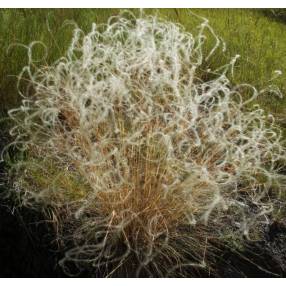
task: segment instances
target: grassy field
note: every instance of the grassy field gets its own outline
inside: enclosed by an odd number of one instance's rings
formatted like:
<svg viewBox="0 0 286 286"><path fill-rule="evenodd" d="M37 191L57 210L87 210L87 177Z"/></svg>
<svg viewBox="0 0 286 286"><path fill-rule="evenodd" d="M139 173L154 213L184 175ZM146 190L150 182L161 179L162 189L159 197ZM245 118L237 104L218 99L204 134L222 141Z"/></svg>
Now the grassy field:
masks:
<svg viewBox="0 0 286 286"><path fill-rule="evenodd" d="M4 116L6 110L18 104L20 99L16 89L17 77L23 66L27 64L28 60L26 47L17 44L29 45L32 41L42 41L46 47L47 55L45 59L35 64L46 65L52 62L64 54L70 42L75 23L85 31L89 31L92 22L105 22L109 16L119 14L119 9L1 9L0 14L0 96L1 100L0 111ZM211 65L216 66L221 65L237 54L242 55L235 66L235 74L232 80L236 83L247 82L252 84L261 89L270 84L276 84L285 95L286 91L286 36L286 26L280 18L271 17L271 13L265 13L261 10L235 9L191 9L197 14L208 18L216 33L225 40L227 50L224 54L220 53L212 59ZM193 32L199 21L189 13L188 9L148 9L146 13L157 13L163 17L180 23ZM279 117L283 125L285 121L284 115L286 107L286 99L269 96L264 96L259 99L259 103L266 109ZM33 59L41 59L45 53L43 46L38 44L33 47ZM280 70L284 73L278 79L271 81L275 70ZM140 13L136 9L134 13ZM276 11L276 15L281 15Z"/></svg>

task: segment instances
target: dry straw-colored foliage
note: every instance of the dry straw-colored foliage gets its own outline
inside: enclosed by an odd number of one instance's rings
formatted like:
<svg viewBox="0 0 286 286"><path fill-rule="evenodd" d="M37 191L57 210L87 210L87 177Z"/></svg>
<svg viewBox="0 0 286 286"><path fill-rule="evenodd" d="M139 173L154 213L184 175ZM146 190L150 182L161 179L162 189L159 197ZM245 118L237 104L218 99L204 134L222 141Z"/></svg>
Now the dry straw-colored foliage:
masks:
<svg viewBox="0 0 286 286"><path fill-rule="evenodd" d="M50 66L34 69L30 44L30 64L22 70L21 78L30 80L29 94L22 94L24 98L20 107L9 112L16 125L10 132L15 139L12 144L24 152L23 158L16 162L12 170L14 180L13 193L19 194L20 203L30 207L38 207L51 210L61 240L73 244L60 264L64 267L72 260L80 269L89 269L95 275L163 276L188 275L197 268L211 267L212 249L207 242L212 239L224 240L227 235L237 237L242 234L251 239L267 224L274 205L279 207L279 195L285 191L285 176L279 172L285 162L285 152L279 131L275 126L274 119L256 105L249 108L254 99L262 92L247 84L233 86L227 76L233 69L237 56L228 64L216 70L203 70L204 63L220 50L220 40L208 24L207 19L203 19L196 35L189 33L181 26L152 16L135 17L129 13L110 18L107 24L99 25L93 24L91 32L87 34L76 28L67 55ZM208 53L204 47L207 34L215 40L215 45ZM243 93L252 93L251 98L243 99Z"/></svg>

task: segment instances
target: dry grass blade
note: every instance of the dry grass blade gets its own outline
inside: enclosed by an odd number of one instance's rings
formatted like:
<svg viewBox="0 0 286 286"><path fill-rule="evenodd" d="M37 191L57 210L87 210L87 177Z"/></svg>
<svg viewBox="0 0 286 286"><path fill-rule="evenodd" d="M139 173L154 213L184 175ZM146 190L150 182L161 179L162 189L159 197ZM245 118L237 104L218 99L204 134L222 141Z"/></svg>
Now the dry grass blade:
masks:
<svg viewBox="0 0 286 286"><path fill-rule="evenodd" d="M273 210L273 197L279 201L279 194L285 191L285 176L279 173L279 166L285 165L285 149L282 144L279 131L259 106L249 109L249 103L261 93L249 85L232 86L227 76L227 71L233 71L235 59L215 72L202 70L204 58L210 58L220 45L219 39L205 20L201 25L197 36L186 32L181 26L150 16L135 17L130 14L122 14L117 17L110 18L107 24L99 26L94 24L90 33L85 35L80 29L76 29L67 55L51 66L32 71L34 67L27 67L34 93L23 100L22 107L10 111L10 117L15 120L15 127L10 131L15 138L14 144L25 151L25 159L18 162L14 168L17 178L14 187L22 203L33 207L39 205L55 209L64 241L73 241L74 247L68 251L62 265L69 261L75 262L79 268L90 267L97 273L108 276L123 273L127 265L132 272L127 275L148 276L184 275L186 270L208 267L208 259L212 254L212 248L206 246L208 237L223 239L229 232L236 237L242 234L253 239L263 226L268 223L268 214ZM203 49L206 30L217 39L215 46L205 55ZM247 101L242 100L245 91L254 95Z"/></svg>

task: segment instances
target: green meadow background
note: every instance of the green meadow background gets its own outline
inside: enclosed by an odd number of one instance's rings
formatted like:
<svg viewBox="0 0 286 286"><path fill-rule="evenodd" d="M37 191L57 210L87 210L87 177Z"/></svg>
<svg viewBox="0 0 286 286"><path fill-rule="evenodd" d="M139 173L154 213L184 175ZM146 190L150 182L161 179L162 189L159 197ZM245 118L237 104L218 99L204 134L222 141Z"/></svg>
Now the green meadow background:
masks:
<svg viewBox="0 0 286 286"><path fill-rule="evenodd" d="M224 39L227 49L225 53L220 52L213 57L209 64L213 67L226 63L237 54L241 55L235 67L235 73L231 80L235 83L247 82L261 89L270 84L277 85L284 94L286 94L286 15L284 10L246 9L191 9L191 11L201 16L208 18L217 35ZM47 58L35 64L39 65L48 65L64 54L70 42L75 23L86 32L90 30L92 22L100 23L104 22L112 15L116 15L121 11L117 9L0 9L0 115L3 119L7 115L7 110L18 105L20 101L20 97L17 91L17 76L28 62L27 49L19 44L27 45L33 41L41 41L46 45ZM195 31L200 21L190 14L190 9L146 9L145 13L157 14L165 18L181 24L189 31ZM276 115L279 123L285 131L286 127L285 113L286 109L286 98L280 98L265 94L258 99L259 104L268 111ZM42 58L44 51L44 47L37 44L33 50L33 58ZM281 70L283 74L279 78L271 80L275 74L275 70ZM211 45L213 40L210 36L206 44ZM136 14L141 12L138 10L131 10Z"/></svg>

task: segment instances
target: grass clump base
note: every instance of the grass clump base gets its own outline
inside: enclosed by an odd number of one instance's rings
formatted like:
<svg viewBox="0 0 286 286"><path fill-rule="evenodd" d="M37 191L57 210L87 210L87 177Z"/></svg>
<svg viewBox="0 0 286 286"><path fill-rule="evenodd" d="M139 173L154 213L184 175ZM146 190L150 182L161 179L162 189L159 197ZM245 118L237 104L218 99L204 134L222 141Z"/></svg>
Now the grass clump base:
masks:
<svg viewBox="0 0 286 286"><path fill-rule="evenodd" d="M79 28L75 29L72 41L66 55L50 66L35 68L31 52L29 65L23 69L20 80L29 79L28 92L21 94L24 98L20 107L8 113L15 123L10 133L15 139L11 145L22 151L24 157L16 161L10 171L14 181L12 193L18 195L20 204L49 211L57 228L58 238L68 245L72 244L60 262L66 271L71 270L68 266L71 261L79 270L87 269L95 276L181 276L195 274L198 268L211 272L213 257L216 252L211 245L210 240L224 241L228 236L237 239L243 235L250 239L257 239L259 234L268 223L271 212L280 205L279 197L285 190L285 176L280 172L285 162L285 149L281 141L281 136L272 116L266 114L258 105L250 107L252 101L261 93L249 84L233 86L227 76L233 69L237 56L228 64L214 71L204 69L204 65L220 47L220 40L209 25L207 19L203 19L196 35L187 32L179 25L151 16L134 17L130 12L110 19L106 25L93 24L91 32L85 35ZM207 34L214 38L217 44L209 51L203 49ZM251 94L250 98L244 99L243 94Z"/></svg>

